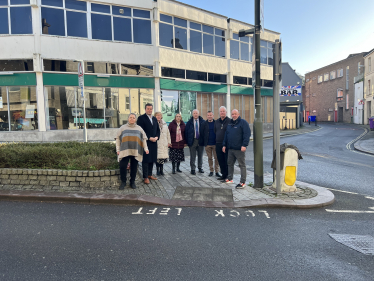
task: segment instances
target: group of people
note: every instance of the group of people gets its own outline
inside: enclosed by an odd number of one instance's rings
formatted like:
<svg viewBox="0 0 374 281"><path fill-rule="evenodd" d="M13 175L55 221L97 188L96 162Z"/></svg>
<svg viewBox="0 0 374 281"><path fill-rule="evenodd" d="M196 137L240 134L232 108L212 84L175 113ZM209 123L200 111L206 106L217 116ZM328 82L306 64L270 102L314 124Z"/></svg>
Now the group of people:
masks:
<svg viewBox="0 0 374 281"><path fill-rule="evenodd" d="M228 118L226 109L223 105L219 110L220 117L215 121L213 112L208 111L206 121L201 117L197 109L193 110L191 119L186 124L182 119L181 115L177 114L172 122L168 125L162 118L162 112L157 112L152 116L153 105L148 103L145 107L145 113L137 119L135 114L131 113L128 118L128 123L120 127L116 136L116 149L120 166L121 184L119 189L123 190L126 185L127 177L127 168L130 160L130 188L136 189L135 180L138 162L142 162L143 179L145 184L149 184L151 180L158 180L152 173L154 163L156 163L157 176L164 175L163 167L165 162L172 161L172 174L181 173L180 163L185 161L184 147L189 146L191 174L196 176L196 155L198 172L203 173L203 157L204 147L208 158L210 170L209 176L216 175L217 179L226 183L233 183L234 165L237 160L241 171L241 179L235 188L244 188L246 180L245 152L250 140L251 132L248 122L241 118L238 110L234 109L231 113L232 119Z"/></svg>

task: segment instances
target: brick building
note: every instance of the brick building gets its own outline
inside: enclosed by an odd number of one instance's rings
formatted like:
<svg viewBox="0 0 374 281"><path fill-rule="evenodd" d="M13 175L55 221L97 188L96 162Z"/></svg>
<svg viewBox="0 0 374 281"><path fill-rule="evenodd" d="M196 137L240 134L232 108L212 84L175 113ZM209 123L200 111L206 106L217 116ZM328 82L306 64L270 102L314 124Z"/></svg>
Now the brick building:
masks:
<svg viewBox="0 0 374 281"><path fill-rule="evenodd" d="M351 54L345 59L310 72L305 74L305 89L303 86L303 99L305 108L304 113L305 120L308 120L308 116L317 116L317 121L346 122L352 122L354 102L355 87L354 84L354 78L363 71L364 57L368 52L361 52L363 53Z"/></svg>

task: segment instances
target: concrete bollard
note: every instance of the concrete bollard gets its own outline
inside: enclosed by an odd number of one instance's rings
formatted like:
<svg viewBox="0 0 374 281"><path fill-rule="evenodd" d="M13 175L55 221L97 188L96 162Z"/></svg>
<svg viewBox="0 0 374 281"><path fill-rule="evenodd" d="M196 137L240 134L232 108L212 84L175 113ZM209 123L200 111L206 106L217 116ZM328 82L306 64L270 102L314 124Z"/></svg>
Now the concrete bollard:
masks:
<svg viewBox="0 0 374 281"><path fill-rule="evenodd" d="M281 163L281 167L283 167L280 171L280 178L281 192L293 192L297 190L295 183L297 178L298 162L298 155L297 151L291 148L287 148L284 152L283 161L283 166ZM276 188L276 183L274 182L272 186L275 190ZM275 173L275 179L276 177L276 171Z"/></svg>

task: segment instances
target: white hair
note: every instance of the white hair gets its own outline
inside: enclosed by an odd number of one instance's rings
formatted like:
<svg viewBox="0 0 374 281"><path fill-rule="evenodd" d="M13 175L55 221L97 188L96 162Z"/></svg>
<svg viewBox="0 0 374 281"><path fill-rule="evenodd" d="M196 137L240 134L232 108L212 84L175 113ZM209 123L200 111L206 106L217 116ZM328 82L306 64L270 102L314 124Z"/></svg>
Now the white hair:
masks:
<svg viewBox="0 0 374 281"><path fill-rule="evenodd" d="M223 109L227 112L227 110L225 106L221 106L219 109L219 112L222 108Z"/></svg>
<svg viewBox="0 0 374 281"><path fill-rule="evenodd" d="M192 112L197 111L199 114L199 110L197 109L195 109L191 112L194 113Z"/></svg>
<svg viewBox="0 0 374 281"><path fill-rule="evenodd" d="M128 120L131 115L135 116L135 120L137 117L138 116L134 113L130 113L128 116Z"/></svg>

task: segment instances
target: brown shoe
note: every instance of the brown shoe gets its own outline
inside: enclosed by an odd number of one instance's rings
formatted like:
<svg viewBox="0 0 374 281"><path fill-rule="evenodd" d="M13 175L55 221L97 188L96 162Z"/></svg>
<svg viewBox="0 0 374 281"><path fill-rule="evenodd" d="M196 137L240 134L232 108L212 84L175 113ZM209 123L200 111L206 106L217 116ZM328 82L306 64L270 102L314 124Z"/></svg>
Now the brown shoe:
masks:
<svg viewBox="0 0 374 281"><path fill-rule="evenodd" d="M148 178L145 178L144 181L145 184L150 184L150 182Z"/></svg>
<svg viewBox="0 0 374 281"><path fill-rule="evenodd" d="M153 180L157 180L157 178L153 176L148 176L148 178Z"/></svg>

